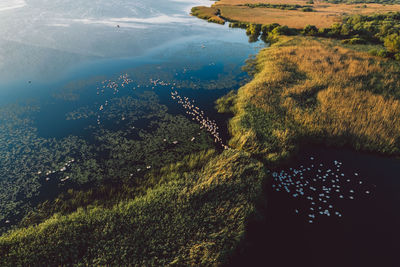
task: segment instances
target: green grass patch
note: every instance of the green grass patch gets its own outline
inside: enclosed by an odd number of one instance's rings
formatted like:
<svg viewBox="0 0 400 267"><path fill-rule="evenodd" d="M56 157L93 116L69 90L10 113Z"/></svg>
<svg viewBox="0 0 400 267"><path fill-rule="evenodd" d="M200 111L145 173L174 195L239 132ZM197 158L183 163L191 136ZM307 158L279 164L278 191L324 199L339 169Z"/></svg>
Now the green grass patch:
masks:
<svg viewBox="0 0 400 267"><path fill-rule="evenodd" d="M109 208L100 207L95 205L82 208L68 215L56 214L39 225L15 230L0 237L0 266L38 265L45 265L49 266L77 264L84 265L202 265L220 265L225 261L232 250L236 248L242 238L246 222L255 211L254 204L260 195L265 174L262 164L251 159L243 153L232 150L214 157L200 169L189 165L188 173L178 164L162 171L167 178L162 184L131 200L123 201Z"/></svg>

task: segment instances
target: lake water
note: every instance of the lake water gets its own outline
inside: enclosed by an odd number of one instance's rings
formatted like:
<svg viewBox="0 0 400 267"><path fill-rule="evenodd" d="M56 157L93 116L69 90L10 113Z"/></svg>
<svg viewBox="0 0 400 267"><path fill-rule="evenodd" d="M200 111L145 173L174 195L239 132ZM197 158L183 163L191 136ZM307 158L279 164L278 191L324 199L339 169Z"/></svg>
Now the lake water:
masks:
<svg viewBox="0 0 400 267"><path fill-rule="evenodd" d="M304 195L292 196L297 193L292 186L287 186L288 193L283 186L276 190L278 183L274 182L273 187L269 184L266 189L268 200L264 212L265 220L251 225L248 236L248 246L240 256L236 256L232 263L238 266L251 263L255 266L346 266L399 266L398 252L400 233L400 210L398 206L400 199L400 160L375 155L356 152L346 149L338 149L310 146L302 149L298 156L284 170L276 170L275 174L285 180L289 178L302 184ZM294 170L298 171L303 170L300 175L293 175Z"/></svg>
<svg viewBox="0 0 400 267"><path fill-rule="evenodd" d="M242 30L209 23L189 15L191 7L197 5L211 5L210 1L183 0L151 1L116 0L112 1L56 0L5 0L0 3L0 195L0 226L15 223L27 208L23 202L35 203L40 194L40 199L55 196L56 192L65 190L68 184L94 182L87 173L92 172L105 178L111 176L120 177L141 175L143 169L176 160L185 154L210 147L205 137L208 132L192 132L200 126L181 104L171 98L171 93L177 92L181 97L186 97L202 111L209 122L220 126L219 135L222 143L227 141L226 115L215 113L214 101L231 90L236 89L249 78L241 69L247 58L263 47L264 43L250 43ZM130 144L132 161L118 167L121 163L114 160L116 153L122 157L123 149L113 151L105 146L118 136ZM152 131L167 138L150 138ZM85 170L84 163L94 169ZM167 146L172 151L163 151ZM211 141L215 137L208 135Z"/></svg>
<svg viewBox="0 0 400 267"><path fill-rule="evenodd" d="M0 5L0 82L0 94L2 102L6 102L7 96L21 97L21 93L27 94L59 85L74 79L91 77L95 75L104 75L117 74L128 68L146 63L170 60L190 58L195 56L197 62L209 61L215 55L214 60L223 59L229 52L236 51L227 58L235 64L250 52L251 46L246 43L246 37L237 30L228 31L220 26L208 23L189 16L190 6L205 4L210 5L209 1L182 0L172 1L134 1L124 0L106 1L102 0L90 1L79 0L75 1L61 0L3 0ZM226 46L226 50L210 51L212 47L204 50L200 49L203 42L210 42L220 48ZM28 87L28 81L32 82Z"/></svg>

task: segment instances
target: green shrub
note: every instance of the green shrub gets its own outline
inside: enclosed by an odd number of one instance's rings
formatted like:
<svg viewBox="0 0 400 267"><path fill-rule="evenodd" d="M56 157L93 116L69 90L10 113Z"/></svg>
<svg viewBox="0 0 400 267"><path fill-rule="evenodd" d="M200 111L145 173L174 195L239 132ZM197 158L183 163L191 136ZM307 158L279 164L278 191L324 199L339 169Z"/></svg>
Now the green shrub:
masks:
<svg viewBox="0 0 400 267"><path fill-rule="evenodd" d="M229 27L234 28L238 28L247 29L247 28L249 25L249 23L241 22L230 22L229 25Z"/></svg>
<svg viewBox="0 0 400 267"><path fill-rule="evenodd" d="M310 36L314 36L318 35L319 30L318 29L316 26L312 25L306 25L302 31L302 34Z"/></svg>
<svg viewBox="0 0 400 267"><path fill-rule="evenodd" d="M390 57L390 53L386 50L384 49L382 49L378 51L377 56L383 57L385 58Z"/></svg>
<svg viewBox="0 0 400 267"><path fill-rule="evenodd" d="M276 28L280 26L278 23L274 23L270 24L266 24L262 25L261 29L262 33L262 34L266 36L267 34L271 32Z"/></svg>
<svg viewBox="0 0 400 267"><path fill-rule="evenodd" d="M286 26L280 26L276 27L272 30L271 34L275 36L284 35L295 35L296 33L297 32L293 29L292 29L285 25Z"/></svg>
<svg viewBox="0 0 400 267"><path fill-rule="evenodd" d="M397 34L392 34L388 36L384 39L384 45L389 52L391 52L395 53L400 52L400 36Z"/></svg>
<svg viewBox="0 0 400 267"><path fill-rule="evenodd" d="M301 9L303 12L312 12L315 10L313 8L309 7L305 7Z"/></svg>
<svg viewBox="0 0 400 267"><path fill-rule="evenodd" d="M248 26L246 30L246 34L249 35L257 35L257 37L260 33L261 29L261 24L252 24L248 25Z"/></svg>

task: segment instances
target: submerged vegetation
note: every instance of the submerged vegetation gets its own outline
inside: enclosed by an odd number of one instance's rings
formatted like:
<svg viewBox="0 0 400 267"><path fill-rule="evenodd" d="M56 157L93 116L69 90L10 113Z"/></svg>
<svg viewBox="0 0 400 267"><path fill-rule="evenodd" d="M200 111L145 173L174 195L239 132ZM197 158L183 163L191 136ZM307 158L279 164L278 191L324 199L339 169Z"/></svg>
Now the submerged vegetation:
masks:
<svg viewBox="0 0 400 267"><path fill-rule="evenodd" d="M37 203L37 199L41 190L42 184L46 182L45 176L49 179L64 179L67 175L64 171L70 170L71 160L79 159L83 164L88 163L89 158L93 157L93 153L86 141L71 136L58 140L54 138L48 139L42 138L37 136L37 131L34 126L32 117L34 113L38 112L38 107L34 104L25 106L17 105L5 106L0 109L0 177L0 226L4 226L13 222L13 219L21 217L25 211ZM76 177L82 177L83 173L76 169ZM90 174L96 177L96 171Z"/></svg>
<svg viewBox="0 0 400 267"><path fill-rule="evenodd" d="M141 94L135 98L128 96L113 99L106 110L102 113L103 127L92 126L94 140L89 142L77 137L71 136L60 139L47 139L38 136L32 120L28 120L35 112L34 108L18 106L3 108L1 113L3 117L1 127L3 145L1 147L1 187L0 220L5 227L13 222L11 218L17 221L37 203L37 197L41 195L42 200L49 199L45 192L52 189L55 193L64 191L56 188L65 186L69 187L100 184L106 182L122 182L127 180L133 183L134 177L140 177L151 168L158 168L181 159L189 151L193 153L212 147L212 140L204 130L200 130L198 125L179 115L175 116L168 114L165 106L158 103L158 99L153 91ZM82 118L79 112L87 110L80 110L75 113L74 119ZM89 112L93 122L95 122L96 113ZM120 130L108 130L116 127Z"/></svg>
<svg viewBox="0 0 400 267"><path fill-rule="evenodd" d="M110 208L102 208L94 206L79 210L69 215L56 214L42 224L15 231L0 237L1 265L6 266L43 264L48 265L83 264L96 265L165 265L169 264L180 265L219 265L227 260L228 252L232 251L240 240L245 229L245 222L255 211L254 204L259 196L264 173L262 165L242 153L231 150L190 168L187 173L180 170L186 163L171 165L168 169L164 168L162 174L164 182L140 196L128 201L122 201Z"/></svg>

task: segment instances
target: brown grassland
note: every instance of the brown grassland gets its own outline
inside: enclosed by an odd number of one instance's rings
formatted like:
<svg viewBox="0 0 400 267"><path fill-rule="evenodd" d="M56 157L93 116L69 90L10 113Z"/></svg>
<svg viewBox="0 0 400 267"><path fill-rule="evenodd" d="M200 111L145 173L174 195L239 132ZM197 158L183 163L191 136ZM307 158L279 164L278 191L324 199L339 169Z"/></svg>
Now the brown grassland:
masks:
<svg viewBox="0 0 400 267"><path fill-rule="evenodd" d="M229 124L232 136L231 145L273 161L289 155L302 141L340 145L348 145L360 150L380 152L395 155L400 154L400 77L399 66L396 62L372 56L365 52L356 51L340 46L338 42L325 39L302 37L281 37L279 42L261 51L257 57L256 66L258 72L250 83L240 88L235 98L231 95L217 102L220 110L224 110L224 101L228 106L234 103L233 111L235 115Z"/></svg>
<svg viewBox="0 0 400 267"><path fill-rule="evenodd" d="M281 25L285 25L292 28L303 28L308 24L317 26L319 28L323 28L330 27L333 23L341 21L341 19L344 15L382 13L393 11L400 11L400 5L365 4L367 6L362 8L363 4L333 4L320 1L314 1L314 4L307 4L305 0L221 0L216 2L210 8L202 7L201 13L214 13L219 9L220 15L230 21L237 21L261 24L266 24L277 23ZM304 12L300 9L296 10L283 10L272 8L256 7L252 8L242 5L247 4L259 4L257 3L274 4L281 4L300 5L304 6L309 5L313 8L314 12Z"/></svg>

